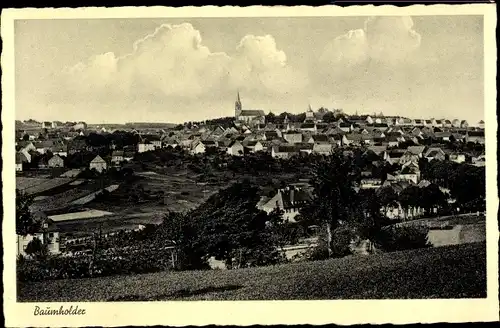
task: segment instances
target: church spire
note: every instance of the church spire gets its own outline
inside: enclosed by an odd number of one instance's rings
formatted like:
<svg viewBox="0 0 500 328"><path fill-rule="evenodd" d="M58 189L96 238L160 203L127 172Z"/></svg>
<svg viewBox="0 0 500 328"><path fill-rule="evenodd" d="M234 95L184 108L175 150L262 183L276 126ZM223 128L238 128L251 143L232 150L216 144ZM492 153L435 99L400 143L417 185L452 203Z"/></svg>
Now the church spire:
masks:
<svg viewBox="0 0 500 328"><path fill-rule="evenodd" d="M237 120L240 115L242 110L242 104L240 98L239 90L238 89L237 95L237 99L235 103L235 116Z"/></svg>

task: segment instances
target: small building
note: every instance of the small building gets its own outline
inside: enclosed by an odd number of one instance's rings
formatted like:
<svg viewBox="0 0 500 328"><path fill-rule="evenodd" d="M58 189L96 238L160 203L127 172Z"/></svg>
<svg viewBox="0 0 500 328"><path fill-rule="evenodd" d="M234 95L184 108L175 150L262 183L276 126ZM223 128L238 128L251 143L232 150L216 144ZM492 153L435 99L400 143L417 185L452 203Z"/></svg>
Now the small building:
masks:
<svg viewBox="0 0 500 328"><path fill-rule="evenodd" d="M98 155L91 161L89 166L90 170L94 169L98 172L100 173L106 170L107 170L107 165L106 161L100 156Z"/></svg>
<svg viewBox="0 0 500 328"><path fill-rule="evenodd" d="M121 164L125 159L124 158L124 151L122 150L116 150L112 152L111 160L111 164L115 166L117 166Z"/></svg>
<svg viewBox="0 0 500 328"><path fill-rule="evenodd" d="M481 144L485 144L485 135L484 130L482 131L468 131L465 138L466 141L469 142Z"/></svg>
<svg viewBox="0 0 500 328"><path fill-rule="evenodd" d="M328 143L317 143L313 145L312 153L322 155L331 155L333 150L333 145Z"/></svg>
<svg viewBox="0 0 500 328"><path fill-rule="evenodd" d="M434 160L438 160L442 161L446 159L446 155L444 151L440 148L436 147L432 147L427 150L424 156L428 161Z"/></svg>
<svg viewBox="0 0 500 328"><path fill-rule="evenodd" d="M253 141L246 142L244 145L244 147L253 153L257 152L262 151L264 150L264 146L262 142L257 140L253 140Z"/></svg>
<svg viewBox="0 0 500 328"><path fill-rule="evenodd" d="M303 137L302 133L295 131L289 131L283 134L283 137L287 142L291 144L300 143L302 142Z"/></svg>
<svg viewBox="0 0 500 328"><path fill-rule="evenodd" d="M201 140L194 143L193 144L191 149L191 153L194 154L205 153L208 148L217 148L218 146L218 144L214 141L210 140L206 140L202 141Z"/></svg>
<svg viewBox="0 0 500 328"><path fill-rule="evenodd" d="M273 146L271 152L272 157L275 158L287 159L300 153L299 148L293 145L276 145L278 146Z"/></svg>
<svg viewBox="0 0 500 328"><path fill-rule="evenodd" d="M380 178L366 177L364 178L362 178L360 182L360 189L377 189L381 187L382 185L382 181Z"/></svg>
<svg viewBox="0 0 500 328"><path fill-rule="evenodd" d="M291 222L295 222L295 217L299 214L300 210L312 200L312 192L310 187L306 186L302 187L293 186L289 186L282 189L278 189L277 193L270 199L261 199L257 207L265 212L270 213L276 209L283 211L283 215L282 216L285 221Z"/></svg>
<svg viewBox="0 0 500 328"><path fill-rule="evenodd" d="M319 143L329 143L329 140L327 135L321 134L317 134L319 135L313 135L308 138L307 142L310 143L316 144Z"/></svg>
<svg viewBox="0 0 500 328"><path fill-rule="evenodd" d="M39 232L33 234L29 234L25 236L17 235L16 241L17 247L16 246L17 255L28 256L26 249L29 243L36 238L40 240L42 244L47 245L47 249L49 253L54 255L60 253L60 235L59 231L55 225L52 220L48 219L44 213L34 213L35 219L40 221L41 226Z"/></svg>
<svg viewBox="0 0 500 328"><path fill-rule="evenodd" d="M59 155L55 154L55 155L51 157L48 161L48 167L53 168L59 168L64 167L64 161Z"/></svg>
<svg viewBox="0 0 500 328"><path fill-rule="evenodd" d="M466 160L466 158L464 154L463 154L454 153L449 155L449 160L458 163L464 163Z"/></svg>
<svg viewBox="0 0 500 328"><path fill-rule="evenodd" d="M155 145L149 142L141 142L139 143L138 144L138 153L141 153L149 151L153 151L156 149Z"/></svg>
<svg viewBox="0 0 500 328"><path fill-rule="evenodd" d="M229 155L236 156L243 156L244 154L244 148L240 141L236 140L235 139L227 148L227 152Z"/></svg>
<svg viewBox="0 0 500 328"><path fill-rule="evenodd" d="M28 162L26 158L23 153L19 152L16 152L15 161L15 167L16 172L22 172L24 167L24 163L26 163Z"/></svg>
<svg viewBox="0 0 500 328"><path fill-rule="evenodd" d="M317 130L317 125L313 122L305 122L300 125L299 128L301 131L316 132Z"/></svg>
<svg viewBox="0 0 500 328"><path fill-rule="evenodd" d="M43 121L41 125L42 129L51 129L52 127L52 122L48 121Z"/></svg>
<svg viewBox="0 0 500 328"><path fill-rule="evenodd" d="M397 181L410 181L416 184L418 184L420 180L420 171L417 164L413 163L409 164L411 165L406 165L406 166L402 168L401 172L395 176Z"/></svg>

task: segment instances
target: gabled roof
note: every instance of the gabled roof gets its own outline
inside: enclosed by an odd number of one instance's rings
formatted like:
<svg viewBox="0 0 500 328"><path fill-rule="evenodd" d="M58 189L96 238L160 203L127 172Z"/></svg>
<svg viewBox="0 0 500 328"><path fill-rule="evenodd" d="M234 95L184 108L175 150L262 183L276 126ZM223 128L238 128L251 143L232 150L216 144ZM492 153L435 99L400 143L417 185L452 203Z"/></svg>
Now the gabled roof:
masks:
<svg viewBox="0 0 500 328"><path fill-rule="evenodd" d="M314 144L313 147L313 151L318 152L331 152L333 148L333 145L331 144L325 143L322 143L318 144Z"/></svg>
<svg viewBox="0 0 500 328"><path fill-rule="evenodd" d="M312 199L312 195L310 191L305 189L300 188L300 189L291 188L289 189L283 189L279 191L280 197L279 195L282 204L285 209L294 207L305 204Z"/></svg>
<svg viewBox="0 0 500 328"><path fill-rule="evenodd" d="M232 141L231 141L227 147L239 146L243 147L242 143L238 140L234 140Z"/></svg>
<svg viewBox="0 0 500 328"><path fill-rule="evenodd" d="M299 150L296 146L292 145L281 145L277 146L273 146L273 148L272 148L275 153L298 153L299 151Z"/></svg>
<svg viewBox="0 0 500 328"><path fill-rule="evenodd" d="M240 116L265 116L265 114L263 110L253 110L249 109L251 110L242 110Z"/></svg>
<svg viewBox="0 0 500 328"><path fill-rule="evenodd" d="M368 150L370 150L376 154L379 155L386 151L387 150L387 146L370 146L369 145Z"/></svg>
<svg viewBox="0 0 500 328"><path fill-rule="evenodd" d="M423 153L425 149L425 146L409 146L407 149L409 152L415 155L419 155Z"/></svg>
<svg viewBox="0 0 500 328"><path fill-rule="evenodd" d="M300 126L301 129L309 129L314 128L317 126L313 123L302 123Z"/></svg>
<svg viewBox="0 0 500 328"><path fill-rule="evenodd" d="M484 131L469 131L468 134L468 136L480 137L484 137L485 135Z"/></svg>
<svg viewBox="0 0 500 328"><path fill-rule="evenodd" d="M106 161L99 155L98 155L90 162L93 163L106 163Z"/></svg>
<svg viewBox="0 0 500 328"><path fill-rule="evenodd" d="M313 138L315 142L328 142L328 137L327 135L319 134L317 135L312 135L311 138Z"/></svg>

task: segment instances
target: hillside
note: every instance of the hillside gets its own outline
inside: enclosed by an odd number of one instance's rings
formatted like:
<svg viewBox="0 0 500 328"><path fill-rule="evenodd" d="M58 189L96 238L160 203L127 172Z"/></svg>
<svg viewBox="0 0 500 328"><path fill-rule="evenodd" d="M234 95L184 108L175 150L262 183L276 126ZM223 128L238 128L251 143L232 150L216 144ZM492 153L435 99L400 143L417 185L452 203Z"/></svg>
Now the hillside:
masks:
<svg viewBox="0 0 500 328"><path fill-rule="evenodd" d="M324 261L298 263L269 267L221 271L216 270L210 271L162 272L151 274L72 280L46 281L18 286L18 301L147 301L170 300L277 300L306 299L361 299L416 298L477 298L486 296L486 250L485 243L470 244L381 254L364 257L349 257Z"/></svg>

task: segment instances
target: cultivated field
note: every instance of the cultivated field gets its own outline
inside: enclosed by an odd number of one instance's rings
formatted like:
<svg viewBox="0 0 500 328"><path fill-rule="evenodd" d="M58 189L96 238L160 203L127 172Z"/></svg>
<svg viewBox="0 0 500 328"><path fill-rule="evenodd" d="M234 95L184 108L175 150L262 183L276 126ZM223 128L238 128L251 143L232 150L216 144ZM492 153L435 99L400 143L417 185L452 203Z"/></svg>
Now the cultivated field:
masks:
<svg viewBox="0 0 500 328"><path fill-rule="evenodd" d="M98 200L89 203L88 206L93 208L107 210L117 213L124 214L137 214L156 213L160 212L165 213L169 211L178 212L184 212L193 209L202 203L209 197L220 189L220 186L197 182L186 174L169 175L151 172L137 172L136 175L139 179L128 184L123 184L113 193L110 201L103 202ZM163 197L151 197L140 202L131 202L127 199L130 192L139 189L143 189L145 193L153 196L163 193Z"/></svg>
<svg viewBox="0 0 500 328"><path fill-rule="evenodd" d="M18 300L31 302L52 301L150 301L173 300L279 300L308 299L376 299L463 298L486 298L486 243L470 244L364 256L353 256L325 261L308 262L249 269L173 272L86 279L50 281L18 285Z"/></svg>
<svg viewBox="0 0 500 328"><path fill-rule="evenodd" d="M55 178L51 179L45 178L16 177L16 188L28 194L35 194L42 193L49 190L68 184L75 179L69 178Z"/></svg>

